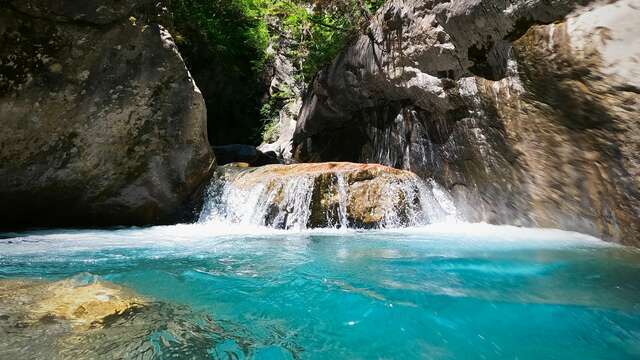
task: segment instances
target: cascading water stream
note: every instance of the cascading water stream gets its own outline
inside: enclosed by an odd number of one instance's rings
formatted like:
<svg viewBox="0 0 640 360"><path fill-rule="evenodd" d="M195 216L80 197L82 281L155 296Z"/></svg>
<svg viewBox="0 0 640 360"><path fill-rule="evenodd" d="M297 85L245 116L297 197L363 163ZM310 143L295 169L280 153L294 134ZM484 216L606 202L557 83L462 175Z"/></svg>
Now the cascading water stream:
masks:
<svg viewBox="0 0 640 360"><path fill-rule="evenodd" d="M347 211L348 191L346 183L343 174L337 174L336 177L337 181L337 185L339 204L338 208L339 212L340 228L344 228L348 227Z"/></svg>
<svg viewBox="0 0 640 360"><path fill-rule="evenodd" d="M453 221L457 219L455 206L448 193L434 181L424 181L412 173L374 165L336 163L324 169L323 164L305 165L305 171L299 171L294 167L279 166L256 168L225 168L215 176L210 185L199 221L201 223L237 224L251 226L264 226L285 229L299 229L324 227L333 228L393 228ZM371 169L375 169L375 174L370 174Z"/></svg>

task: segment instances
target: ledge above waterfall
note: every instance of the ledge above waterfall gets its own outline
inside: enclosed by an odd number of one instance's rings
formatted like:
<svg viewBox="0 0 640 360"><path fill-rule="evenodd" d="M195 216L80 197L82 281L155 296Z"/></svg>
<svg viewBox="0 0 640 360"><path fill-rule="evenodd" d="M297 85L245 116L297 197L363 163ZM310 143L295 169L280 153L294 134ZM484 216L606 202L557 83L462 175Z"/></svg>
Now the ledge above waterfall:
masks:
<svg viewBox="0 0 640 360"><path fill-rule="evenodd" d="M218 168L210 186L204 209L199 220L203 222L221 222L282 228L350 227L355 228L373 228L409 226L441 221L455 216L455 209L447 194L433 182L426 182L411 172L375 164L339 163L311 163L288 165L272 165L257 167L224 166Z"/></svg>

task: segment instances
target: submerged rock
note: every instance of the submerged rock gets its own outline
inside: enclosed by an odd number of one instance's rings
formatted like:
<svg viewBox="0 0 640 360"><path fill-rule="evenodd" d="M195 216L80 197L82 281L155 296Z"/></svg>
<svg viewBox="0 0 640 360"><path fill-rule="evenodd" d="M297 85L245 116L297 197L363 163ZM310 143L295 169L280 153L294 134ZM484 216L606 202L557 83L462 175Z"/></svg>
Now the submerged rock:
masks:
<svg viewBox="0 0 640 360"><path fill-rule="evenodd" d="M432 1L406 0L387 2L375 16L368 29L327 68L318 75L304 103L293 140L297 160L374 162L413 171L423 178L433 178L451 193L464 220L559 228L587 233L609 240L638 245L640 237L640 128L636 119L640 109L638 21L640 3L636 0L598 1Z"/></svg>
<svg viewBox="0 0 640 360"><path fill-rule="evenodd" d="M236 341L242 343L245 339L224 330L215 323L209 314L195 312L189 307L162 302L155 302L136 294L128 289L90 275L79 275L72 278L53 282L24 279L0 279L0 359L103 359L175 357L201 358L210 357L209 350L218 344L227 341Z"/></svg>
<svg viewBox="0 0 640 360"><path fill-rule="evenodd" d="M0 302L5 310L9 310L21 317L24 324L31 324L55 321L67 322L76 330L101 327L107 317L119 316L128 311L145 305L146 301L125 289L114 284L101 281L93 281L87 282L72 278L51 283L28 280L0 280Z"/></svg>
<svg viewBox="0 0 640 360"><path fill-rule="evenodd" d="M207 139L206 112L202 96L192 79L169 33L160 25L146 21L135 9L149 1L90 1L86 2L31 0L0 4L0 104L0 203L0 228L34 226L152 224L174 222L191 215L190 201L208 178L214 161Z"/></svg>
<svg viewBox="0 0 640 360"><path fill-rule="evenodd" d="M245 168L234 166L226 166L218 168L200 221L224 221L254 225L262 225L280 228L346 227L367 228L414 225L455 216L455 209L439 189L424 183L415 173L374 164L336 163L312 163L288 165L271 165L255 168Z"/></svg>

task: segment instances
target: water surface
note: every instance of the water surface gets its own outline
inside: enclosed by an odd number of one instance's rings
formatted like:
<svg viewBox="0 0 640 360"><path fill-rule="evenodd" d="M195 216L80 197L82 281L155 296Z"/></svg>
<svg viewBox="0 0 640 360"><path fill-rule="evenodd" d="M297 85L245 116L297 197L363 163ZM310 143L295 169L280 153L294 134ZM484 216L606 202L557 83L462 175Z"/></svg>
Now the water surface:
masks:
<svg viewBox="0 0 640 360"><path fill-rule="evenodd" d="M584 235L553 230L537 230L465 224L436 225L400 230L360 231L322 230L296 232L200 224L133 229L99 230L53 230L0 236L0 279L29 278L56 280L77 276L101 279L123 285L154 301L157 311L144 315L154 323L154 331L126 330L112 337L103 334L86 340L102 358L182 358L261 359L568 359L640 359L640 251L608 244ZM0 311L0 359L21 349L25 358L38 358L38 350L15 339L49 336L3 325L2 308ZM76 345L65 343L50 351L59 354L69 350L76 360L91 353L70 349Z"/></svg>

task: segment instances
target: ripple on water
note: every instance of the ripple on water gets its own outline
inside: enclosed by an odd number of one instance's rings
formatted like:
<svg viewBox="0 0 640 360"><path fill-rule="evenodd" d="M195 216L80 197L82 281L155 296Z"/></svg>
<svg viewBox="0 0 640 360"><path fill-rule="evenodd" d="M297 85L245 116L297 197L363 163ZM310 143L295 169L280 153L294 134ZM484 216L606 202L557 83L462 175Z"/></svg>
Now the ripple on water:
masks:
<svg viewBox="0 0 640 360"><path fill-rule="evenodd" d="M65 230L15 234L0 241L0 283L27 277L46 284L89 272L101 281L122 286L147 301L146 305L107 319L102 326L78 332L61 320L51 316L28 326L21 322L13 297L0 306L0 359L27 354L35 359L48 352L62 358L114 358L137 355L141 358L283 358L306 359L370 358L434 358L539 359L543 358L630 359L640 358L640 252L605 243L584 235L553 230L536 230L475 224L444 224L401 230L359 231L335 229L291 232L264 229L228 228L200 224L106 231ZM15 296L16 291L0 291L0 296ZM97 302L107 294L97 294Z"/></svg>

